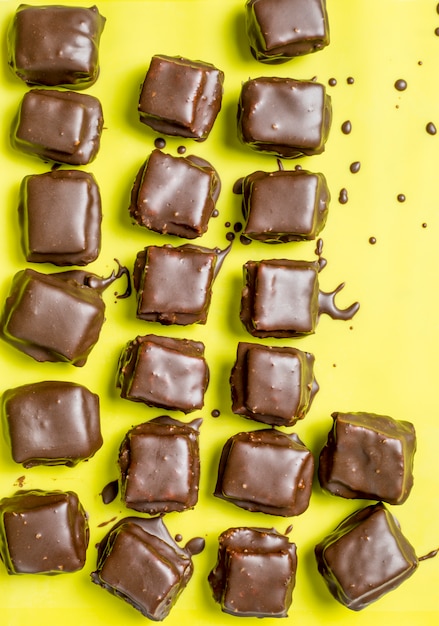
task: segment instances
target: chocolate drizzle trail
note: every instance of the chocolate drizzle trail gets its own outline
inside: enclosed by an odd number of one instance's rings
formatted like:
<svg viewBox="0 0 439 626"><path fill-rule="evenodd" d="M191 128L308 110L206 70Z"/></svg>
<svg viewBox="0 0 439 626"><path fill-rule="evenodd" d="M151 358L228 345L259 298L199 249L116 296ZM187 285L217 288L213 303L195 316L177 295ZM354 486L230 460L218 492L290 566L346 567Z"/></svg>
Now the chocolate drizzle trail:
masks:
<svg viewBox="0 0 439 626"><path fill-rule="evenodd" d="M118 266L117 272L113 271L109 277L102 277L92 274L85 274L84 279L84 285L94 289L101 293L111 285L116 280L126 275L127 280L127 289L121 294L116 294L117 299L122 299L130 296L132 291L130 273L127 267L121 265L119 261L115 259Z"/></svg>
<svg viewBox="0 0 439 626"><path fill-rule="evenodd" d="M335 297L342 289L345 285L345 283L341 283L333 292L326 293L326 292L319 291L319 296L318 300L319 304L319 315L325 313L333 319L342 320L346 321L352 319L359 309L361 305L357 302L345 309L339 309L335 303Z"/></svg>
<svg viewBox="0 0 439 626"><path fill-rule="evenodd" d="M439 548L431 551L425 555L418 557L418 561L420 562L426 560L436 557L439 552Z"/></svg>

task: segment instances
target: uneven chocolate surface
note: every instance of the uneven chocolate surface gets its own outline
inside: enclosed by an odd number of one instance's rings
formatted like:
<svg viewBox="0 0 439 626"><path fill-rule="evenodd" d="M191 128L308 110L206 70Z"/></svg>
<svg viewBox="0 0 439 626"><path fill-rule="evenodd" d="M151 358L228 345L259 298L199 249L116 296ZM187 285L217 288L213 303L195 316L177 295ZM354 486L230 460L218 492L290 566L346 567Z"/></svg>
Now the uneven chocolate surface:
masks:
<svg viewBox="0 0 439 626"><path fill-rule="evenodd" d="M192 340L164 337L151 335L139 336L128 343L121 355L119 362L117 385L121 390L121 397L135 401L143 402L147 405L172 410L178 410L187 413L203 407L204 403L204 396L209 380L209 369L204 356L204 344Z"/></svg>
<svg viewBox="0 0 439 626"><path fill-rule="evenodd" d="M13 459L27 468L37 465L64 465L72 466L93 456L103 443L100 426L99 397L83 386L72 382L54 381L43 381L5 390L2 397L2 408L4 431L10 445Z"/></svg>
<svg viewBox="0 0 439 626"><path fill-rule="evenodd" d="M271 428L257 431L237 433L226 442L222 452L214 495L247 510L288 517L302 514L308 507L312 486L314 467L314 459L312 453L300 440L296 434L287 434Z"/></svg>
<svg viewBox="0 0 439 626"><path fill-rule="evenodd" d="M235 361L230 378L233 412L254 420L272 425L291 426L306 415L319 388L314 375L314 355L291 347L275 347L239 341Z"/></svg>
<svg viewBox="0 0 439 626"><path fill-rule="evenodd" d="M99 74L99 48L100 38L106 21L95 6L88 8L57 5L51 6L32 6L20 4L10 24L8 31L8 60L10 68L21 79L28 84L51 86L66 86L80 89L91 86L97 79Z"/></svg>
<svg viewBox="0 0 439 626"><path fill-rule="evenodd" d="M320 173L313 173L306 170L298 170L288 171L283 169L273 172L256 171L244 178L242 186L243 191L242 210L246 223L242 234L250 239L273 243L315 239L325 225L328 213L330 195L325 176Z"/></svg>
<svg viewBox="0 0 439 626"><path fill-rule="evenodd" d="M189 581L193 573L192 555L197 553L204 547L197 541L197 551L191 551L189 544L184 548L180 547L172 538L161 517L148 519L135 517L126 517L115 524L98 546L97 569L91 575L92 581L116 596L124 600L151 620L162 621L169 613Z"/></svg>
<svg viewBox="0 0 439 626"><path fill-rule="evenodd" d="M213 213L220 191L221 185L218 173L211 164L203 159L194 156L175 157L155 149L138 172L131 194L130 214L135 223L162 234L169 234L190 239L198 237L207 231L209 220Z"/></svg>
<svg viewBox="0 0 439 626"><path fill-rule="evenodd" d="M409 422L394 419L390 417L368 413L337 413L332 413L333 426L328 435L328 440L321 452L319 462L319 480L322 487L331 493L346 498L361 498L386 501L391 504L403 504L409 495L413 484L413 465L416 448L416 437L414 425Z"/></svg>
<svg viewBox="0 0 439 626"><path fill-rule="evenodd" d="M240 527L230 528L222 533L219 538L218 560L208 577L215 601L219 603L223 611L239 617L286 617L292 601L292 594L294 589L297 564L296 547L294 543L290 543L288 538L274 529L264 528Z"/></svg>
<svg viewBox="0 0 439 626"><path fill-rule="evenodd" d="M138 108L140 121L158 132L203 141L208 137L217 116L221 108L224 76L223 72L210 63L199 61L193 61L179 56L153 55L141 89Z"/></svg>
<svg viewBox="0 0 439 626"><path fill-rule="evenodd" d="M330 40L329 24L325 0L246 0L246 25L251 51L254 57L259 61L267 63L279 63L284 62L294 57L318 51L327 46Z"/></svg>
<svg viewBox="0 0 439 626"><path fill-rule="evenodd" d="M68 265L86 265L97 258L101 248L101 231L102 211L100 191L97 182L92 174L79 170L55 170L43 174L29 175L24 178L20 187L19 214L22 231L22 242L27 262L46 262L61 266Z"/></svg>
<svg viewBox="0 0 439 626"><path fill-rule="evenodd" d="M128 508L153 515L173 511L182 511L194 507L198 500L200 466L198 436L202 420L198 418L186 424L167 416L161 416L132 428L126 435L119 449L119 464L121 475L121 499Z"/></svg>
<svg viewBox="0 0 439 626"><path fill-rule="evenodd" d="M412 546L402 533L398 522L382 502L357 511L348 517L331 533L315 547L318 568L333 596L346 607L356 611L363 609L397 587L413 574L418 566L418 560Z"/></svg>
<svg viewBox="0 0 439 626"><path fill-rule="evenodd" d="M103 127L103 114L100 102L96 97L88 94L69 91L41 89L31 89L24 96L20 104L17 115L11 130L11 143L14 148L46 160L73 165L86 165L94 159L100 147L100 140Z"/></svg>
<svg viewBox="0 0 439 626"><path fill-rule="evenodd" d="M238 137L246 145L257 151L265 152L286 158L294 158L304 155L308 156L323 153L328 136L332 118L331 98L326 92L325 86L318 82L275 77L260 77L243 82L238 103Z"/></svg>
<svg viewBox="0 0 439 626"><path fill-rule="evenodd" d="M89 535L87 516L75 492L31 490L17 491L13 496L0 499L0 556L9 574L55 574L79 571L85 564Z"/></svg>

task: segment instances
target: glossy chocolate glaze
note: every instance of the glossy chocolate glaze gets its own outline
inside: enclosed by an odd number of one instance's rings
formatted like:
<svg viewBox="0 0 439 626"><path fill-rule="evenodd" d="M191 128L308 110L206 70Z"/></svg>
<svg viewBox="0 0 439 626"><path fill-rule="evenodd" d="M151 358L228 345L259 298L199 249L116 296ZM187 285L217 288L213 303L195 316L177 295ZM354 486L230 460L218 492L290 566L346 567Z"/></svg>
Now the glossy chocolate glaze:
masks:
<svg viewBox="0 0 439 626"><path fill-rule="evenodd" d="M277 337L282 338L300 336L314 333L320 314L325 313L336 319L347 320L352 318L359 309L359 304L355 303L346 309L339 309L334 302L335 296L344 285L339 286L331 293L320 292L318 277L320 269L319 262L297 261L289 259L271 259L260 261L249 261L244 265L245 285L242 291L240 317L242 322L249 333L256 337Z"/></svg>
<svg viewBox="0 0 439 626"><path fill-rule="evenodd" d="M267 63L282 63L294 57L311 53L322 49L328 45L330 41L329 24L325 0L246 0L246 26L252 54L259 61Z"/></svg>
<svg viewBox="0 0 439 626"><path fill-rule="evenodd" d="M28 84L51 86L63 86L80 89L89 87L97 80L99 73L99 48L100 38L106 21L95 5L89 8L61 6L31 6L22 4L18 8L10 24L8 31L8 60L10 68L21 79Z"/></svg>
<svg viewBox="0 0 439 626"><path fill-rule="evenodd" d="M52 381L43 381L5 390L2 397L2 410L4 430L10 445L13 459L27 468L37 465L63 465L73 466L81 461L91 458L102 445L103 441L100 428L99 397L83 386L72 382Z"/></svg>
<svg viewBox="0 0 439 626"><path fill-rule="evenodd" d="M204 547L204 541L197 537L189 541L185 548L180 547L171 536L161 517L147 519L138 517L126 517L115 524L99 544L98 549L97 569L91 574L92 581L117 597L121 598L148 618L155 621L162 621L169 613L193 574L192 556L199 553Z"/></svg>
<svg viewBox="0 0 439 626"><path fill-rule="evenodd" d="M243 342L238 342L236 360L231 372L230 381L232 397L232 411L248 418L274 426L293 426L296 421L305 417L319 388L314 375L314 355L291 347L275 347Z"/></svg>
<svg viewBox="0 0 439 626"><path fill-rule="evenodd" d="M197 141L204 141L208 136L221 108L224 76L223 72L211 64L201 61L193 61L179 56L153 55L141 89L138 107L140 121L160 133L195 139Z"/></svg>
<svg viewBox="0 0 439 626"><path fill-rule="evenodd" d="M203 407L204 403L204 396L208 386L209 378L209 369L204 356L204 344L191 340L150 335L140 336L127 344L121 355L119 362L117 385L121 391L121 397L134 401L142 402L149 406L181 411L187 413Z"/></svg>
<svg viewBox="0 0 439 626"><path fill-rule="evenodd" d="M40 89L31 89L24 96L20 104L17 115L11 129L11 143L14 148L38 157L44 160L71 165L86 165L94 159L100 147L100 140L103 127L103 114L100 102L96 97L88 94L71 91Z"/></svg>
<svg viewBox="0 0 439 626"><path fill-rule="evenodd" d="M287 171L282 169L274 172L257 171L245 177L242 183L242 212L246 222L243 233L247 238L261 241L274 243L314 239L324 227L327 218L330 195L325 176L319 173L314 173L304 170Z"/></svg>
<svg viewBox="0 0 439 626"><path fill-rule="evenodd" d="M271 428L250 432L241 432L231 437L226 443L222 452L214 495L230 502L246 510L287 517L300 515L308 508L312 486L314 467L314 459L312 453L300 440L296 434L288 434Z"/></svg>
<svg viewBox="0 0 439 626"><path fill-rule="evenodd" d="M79 170L55 170L42 174L25 176L20 187L19 206L19 216L22 233L22 243L27 262L48 262L59 266L70 265L86 265L97 258L101 248L101 231L102 211L100 191L97 182L92 174Z"/></svg>
<svg viewBox="0 0 439 626"><path fill-rule="evenodd" d="M381 502L357 511L348 517L331 533L315 547L315 552L319 571L324 578L329 590L338 601L348 608L357 611L363 609L397 587L413 574L417 568L419 562L413 547L403 535L398 522Z"/></svg>
<svg viewBox="0 0 439 626"><path fill-rule="evenodd" d="M198 438L202 419L198 418L186 424L167 416L161 416L132 428L126 435L119 449L119 464L121 475L121 499L128 508L152 515L174 511L181 511L192 508L196 505L198 498L200 467Z"/></svg>
<svg viewBox="0 0 439 626"><path fill-rule="evenodd" d="M140 169L133 185L129 210L133 222L156 232L192 239L198 237L207 231L209 220L213 213L220 191L221 185L218 173L209 162L194 156L182 157L175 157L155 149Z"/></svg>
<svg viewBox="0 0 439 626"><path fill-rule="evenodd" d="M294 589L297 564L296 547L294 543L290 543L287 537L280 534L277 530L268 528L239 527L226 530L220 536L217 562L208 577L215 601L219 603L223 611L239 617L286 617L292 601L292 594Z"/></svg>
<svg viewBox="0 0 439 626"><path fill-rule="evenodd" d="M305 155L309 156L322 153L328 136L332 118L331 98L326 93L325 86L317 82L274 77L261 77L243 82L238 104L238 137L246 145L257 151L265 152L287 158L293 158Z"/></svg>
<svg viewBox="0 0 439 626"><path fill-rule="evenodd" d="M332 414L333 426L329 432L327 441L320 454L319 467L319 480L322 487L331 493L346 498L362 498L385 501L391 504L403 504L409 495L413 484L413 465L416 448L416 438L415 429L412 423L370 413L341 413L337 412Z"/></svg>
<svg viewBox="0 0 439 626"><path fill-rule="evenodd" d="M87 516L75 492L31 490L17 491L13 496L3 498L0 502L0 550L1 558L9 574L56 574L74 572L82 569L85 564L86 555L89 539L89 532Z"/></svg>

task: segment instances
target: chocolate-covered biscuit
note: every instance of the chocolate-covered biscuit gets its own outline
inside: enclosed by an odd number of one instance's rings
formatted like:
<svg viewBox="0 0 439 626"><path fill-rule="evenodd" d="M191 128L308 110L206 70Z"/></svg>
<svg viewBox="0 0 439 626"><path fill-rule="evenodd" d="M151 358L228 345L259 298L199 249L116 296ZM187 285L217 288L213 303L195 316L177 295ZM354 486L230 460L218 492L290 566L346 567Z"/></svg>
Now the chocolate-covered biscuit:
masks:
<svg viewBox="0 0 439 626"><path fill-rule="evenodd" d="M279 533L275 529L263 528L239 527L226 530L220 536L217 562L208 577L215 601L219 603L224 612L240 617L286 617L292 601L292 595L295 584L297 561L295 543L290 543L287 537Z"/></svg>
<svg viewBox="0 0 439 626"><path fill-rule="evenodd" d="M416 436L413 424L406 421L396 420L391 417L362 412L346 413L332 413L333 423L326 444L320 453L319 468L319 480L322 487L331 493L346 498L361 498L386 501L391 504L403 504L409 495L413 484L413 464L416 447Z"/></svg>
<svg viewBox="0 0 439 626"><path fill-rule="evenodd" d="M95 6L88 8L57 5L49 6L32 6L20 4L10 24L8 32L8 60L10 68L21 79L28 84L51 86L63 86L80 89L91 86L99 76L99 48L100 38L106 21Z"/></svg>
<svg viewBox="0 0 439 626"><path fill-rule="evenodd" d="M186 424L165 415L133 427L126 435L119 449L119 464L121 475L121 499L128 508L152 515L174 511L182 511L194 507L198 500L200 466L198 438L202 419L196 419Z"/></svg>
<svg viewBox="0 0 439 626"><path fill-rule="evenodd" d="M41 89L31 89L24 96L20 104L19 109L11 130L11 142L13 147L24 152L50 161L72 165L85 165L94 159L100 147L100 140L103 127L103 114L100 102L96 97L88 94L69 91Z"/></svg>
<svg viewBox="0 0 439 626"><path fill-rule="evenodd" d="M178 56L170 56L157 54L153 56L142 86L138 107L140 121L158 132L203 141L207 138L221 108L224 76L223 72L211 64L201 61L194 61Z"/></svg>
<svg viewBox="0 0 439 626"><path fill-rule="evenodd" d="M314 459L312 453L300 440L296 434L288 434L272 429L264 429L259 431L241 432L231 437L226 443L222 452L214 495L247 510L288 517L302 514L308 507L311 494L314 468Z"/></svg>
<svg viewBox="0 0 439 626"><path fill-rule="evenodd" d="M117 385L121 390L121 397L134 401L142 402L149 406L181 411L187 413L203 407L204 403L204 396L209 380L209 371L207 363L204 357L204 344L191 340L150 335L140 336L128 343L121 355L119 362Z"/></svg>
<svg viewBox="0 0 439 626"><path fill-rule="evenodd" d="M181 548L171 536L161 517L149 519L137 517L126 517L118 522L101 541L98 547L97 569L91 575L92 581L117 597L121 598L148 618L155 621L163 621L168 615L191 578L193 571L192 556L200 552L204 546L204 541L196 540L196 550L190 548L194 548L194 539Z"/></svg>
<svg viewBox="0 0 439 626"><path fill-rule="evenodd" d="M382 502L357 511L348 517L331 533L314 548L319 571L322 575L332 595L347 608L357 611L363 609L397 587L413 574L417 568L419 561L412 546L403 534L399 524Z"/></svg>
<svg viewBox="0 0 439 626"><path fill-rule="evenodd" d="M203 159L194 156L182 157L174 157L159 150L154 150L138 172L131 194L130 214L135 223L162 234L168 234L191 239L198 237L207 231L209 220L213 213L221 186L218 174L211 164Z"/></svg>
<svg viewBox="0 0 439 626"><path fill-rule="evenodd" d="M20 222L22 229L22 242L27 262L46 262L61 266L70 265L85 265L95 260L99 254L101 243L101 230L102 212L100 191L94 176L81 170L55 170L43 174L29 175L23 179L20 190L19 209Z"/></svg>
<svg viewBox="0 0 439 626"><path fill-rule="evenodd" d="M238 136L244 144L257 151L264 152L286 158L293 158L305 155L309 156L323 153L328 136L332 118L331 98L326 92L325 86L317 82L276 77L260 77L243 82L238 103Z"/></svg>
<svg viewBox="0 0 439 626"><path fill-rule="evenodd" d="M315 52L322 49L328 45L330 38L328 17L326 7L326 0L246 0L246 23L251 52L258 61L269 63L282 63L294 57Z"/></svg>
<svg viewBox="0 0 439 626"><path fill-rule="evenodd" d="M83 386L72 382L54 381L43 381L8 389L3 393L2 402L4 431L10 444L13 460L27 468L37 465L65 465L72 466L93 456L103 443L100 426L99 397Z"/></svg>
<svg viewBox="0 0 439 626"><path fill-rule="evenodd" d="M86 555L89 539L89 533L87 516L75 492L31 490L17 491L13 496L0 499L0 552L1 558L9 574L56 574L74 572L82 569L85 564Z"/></svg>
<svg viewBox="0 0 439 626"><path fill-rule="evenodd" d="M231 373L230 380L232 396L232 408L233 412L254 420L272 425L291 426L306 415L319 388L313 372L314 355L291 347L276 347L244 342L238 342L236 360Z"/></svg>

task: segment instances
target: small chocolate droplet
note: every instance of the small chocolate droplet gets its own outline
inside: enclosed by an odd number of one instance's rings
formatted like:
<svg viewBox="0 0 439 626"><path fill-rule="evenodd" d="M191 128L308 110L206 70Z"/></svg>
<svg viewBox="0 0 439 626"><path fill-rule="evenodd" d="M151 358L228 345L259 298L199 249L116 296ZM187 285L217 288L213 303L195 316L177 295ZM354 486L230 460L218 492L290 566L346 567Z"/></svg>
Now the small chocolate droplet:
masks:
<svg viewBox="0 0 439 626"><path fill-rule="evenodd" d="M356 173L360 170L361 166L361 163L358 161L351 163L350 168L351 173Z"/></svg>
<svg viewBox="0 0 439 626"><path fill-rule="evenodd" d="M252 240L247 237L241 234L240 239L241 244L246 245L250 245L252 241Z"/></svg>
<svg viewBox="0 0 439 626"><path fill-rule="evenodd" d="M179 533L175 535L175 541L177 542L181 542L183 540L183 536Z"/></svg>
<svg viewBox="0 0 439 626"><path fill-rule="evenodd" d="M231 242L234 241L235 237L235 234L232 232L228 232L226 235L226 239Z"/></svg>
<svg viewBox="0 0 439 626"><path fill-rule="evenodd" d="M375 237L370 237L369 239L369 243L372 245L376 244L377 241Z"/></svg>
<svg viewBox="0 0 439 626"><path fill-rule="evenodd" d="M233 193L239 195L243 193L243 184L244 178L241 177L234 183L233 188Z"/></svg>
<svg viewBox="0 0 439 626"><path fill-rule="evenodd" d="M352 78L351 76L347 78L347 84L354 84L354 81L355 83L353 76Z"/></svg>
<svg viewBox="0 0 439 626"><path fill-rule="evenodd" d="M439 28L436 28L434 32L435 35L438 36L439 36Z"/></svg>
<svg viewBox="0 0 439 626"><path fill-rule="evenodd" d="M402 202L401 203L405 202L406 198L406 196L405 195L401 193L402 194L398 194L397 197L398 202Z"/></svg>
<svg viewBox="0 0 439 626"><path fill-rule="evenodd" d="M333 77L328 80L328 84L331 86L335 86L337 84L337 80Z"/></svg>
<svg viewBox="0 0 439 626"><path fill-rule="evenodd" d="M177 149L178 154L184 154L186 151L186 147L182 145L183 146L179 146Z"/></svg>
<svg viewBox="0 0 439 626"><path fill-rule="evenodd" d="M241 231L243 227L242 223L240 222L236 222L233 227L235 233L237 233Z"/></svg>
<svg viewBox="0 0 439 626"><path fill-rule="evenodd" d="M303 169L301 165L300 164L296 164L298 165L295 165L295 170L297 171L301 171Z"/></svg>
<svg viewBox="0 0 439 626"><path fill-rule="evenodd" d="M422 228L427 228L427 223L425 222L423 223L422 224Z"/></svg>
<svg viewBox="0 0 439 626"><path fill-rule="evenodd" d="M161 138L156 138L154 142L155 147L159 149L161 149L165 148L166 144L166 143L165 139Z"/></svg>
<svg viewBox="0 0 439 626"><path fill-rule="evenodd" d="M218 209L214 209L212 213L212 217L216 218L217 217L219 216L219 213Z"/></svg>
<svg viewBox="0 0 439 626"><path fill-rule="evenodd" d="M433 122L429 122L426 126L426 129L427 133L431 135L435 135L437 132L437 130L435 125Z"/></svg>
<svg viewBox="0 0 439 626"><path fill-rule="evenodd" d="M107 484L103 489L101 493L102 500L104 504L108 504L114 501L118 494L118 480L114 480Z"/></svg>
<svg viewBox="0 0 439 626"><path fill-rule="evenodd" d="M212 417L217 418L219 417L221 413L220 414L220 410L216 409L214 409L213 411L212 409L211 415Z"/></svg>
<svg viewBox="0 0 439 626"><path fill-rule="evenodd" d="M407 82L403 79L398 79L394 84L395 89L399 91L404 91L407 87Z"/></svg>
<svg viewBox="0 0 439 626"><path fill-rule="evenodd" d="M338 200L340 204L346 204L348 201L348 193L346 188L342 188L340 191Z"/></svg>
<svg viewBox="0 0 439 626"><path fill-rule="evenodd" d="M348 120L342 124L341 129L344 134L350 134L350 133L352 129L352 125L350 121Z"/></svg>
<svg viewBox="0 0 439 626"><path fill-rule="evenodd" d="M231 226L231 223L228 221L225 222L225 227L228 228Z"/></svg>

